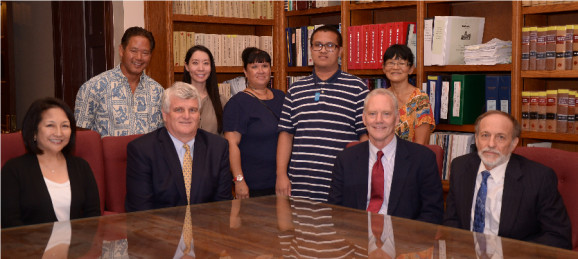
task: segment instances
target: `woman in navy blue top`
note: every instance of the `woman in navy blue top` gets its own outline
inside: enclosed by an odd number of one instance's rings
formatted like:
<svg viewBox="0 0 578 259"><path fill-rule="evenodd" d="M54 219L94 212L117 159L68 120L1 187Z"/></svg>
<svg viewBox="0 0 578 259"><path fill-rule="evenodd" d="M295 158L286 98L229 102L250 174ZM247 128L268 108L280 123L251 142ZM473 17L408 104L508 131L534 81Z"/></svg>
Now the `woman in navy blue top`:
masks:
<svg viewBox="0 0 578 259"><path fill-rule="evenodd" d="M224 110L223 121L224 136L229 142L230 165L235 185L235 195L239 199L275 194L276 170L277 127L285 94L279 90L268 88L271 75L271 57L267 52L250 46L243 51L242 57L247 84L246 89L232 97L227 103Z"/></svg>

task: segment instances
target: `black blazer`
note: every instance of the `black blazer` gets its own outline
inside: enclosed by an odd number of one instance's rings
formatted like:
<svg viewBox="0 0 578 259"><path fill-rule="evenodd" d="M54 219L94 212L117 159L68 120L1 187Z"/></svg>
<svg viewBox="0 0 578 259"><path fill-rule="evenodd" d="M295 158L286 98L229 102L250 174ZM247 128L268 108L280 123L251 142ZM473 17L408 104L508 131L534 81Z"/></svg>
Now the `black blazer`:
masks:
<svg viewBox="0 0 578 259"><path fill-rule="evenodd" d="M423 221L437 224L441 224L443 215L443 190L434 153L424 146L406 141L397 137L397 146L394 170L388 204L388 215ZM344 150L337 157L333 172L333 177L328 202L334 204L352 208L366 210L368 189L369 155L369 143L366 141Z"/></svg>
<svg viewBox="0 0 578 259"><path fill-rule="evenodd" d="M506 169L502 202L502 207L499 228L499 236L564 248L571 249L571 224L565 206L557 188L557 177L552 169L518 155L512 154ZM463 229L470 230L471 211L477 172L481 161L477 153L471 153L454 159L451 164L450 187L446 202L446 212L444 218L444 225Z"/></svg>
<svg viewBox="0 0 578 259"><path fill-rule="evenodd" d="M127 176L126 183L127 191L125 205L127 212L153 209L186 205L187 200L181 164L173 143L166 128L162 127L130 142L127 147ZM229 170L229 161L228 142L223 138L198 128L195 138L193 156L191 191L191 204L193 204L232 199L232 176Z"/></svg>
<svg viewBox="0 0 578 259"><path fill-rule="evenodd" d="M54 211L53 204L41 171L37 157L35 154L28 153L19 157L9 160L2 169L1 176L2 228L58 221ZM70 219L74 219L95 216L100 216L100 205L98 188L92 171L88 163L81 158L73 156L66 156L67 167L71 189L71 196Z"/></svg>

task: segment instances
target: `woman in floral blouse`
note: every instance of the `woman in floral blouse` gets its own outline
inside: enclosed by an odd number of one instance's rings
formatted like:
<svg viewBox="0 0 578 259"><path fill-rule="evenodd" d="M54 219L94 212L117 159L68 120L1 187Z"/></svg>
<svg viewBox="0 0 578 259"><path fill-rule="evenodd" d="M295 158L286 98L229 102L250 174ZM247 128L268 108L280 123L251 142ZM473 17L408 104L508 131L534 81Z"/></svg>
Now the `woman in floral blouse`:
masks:
<svg viewBox="0 0 578 259"><path fill-rule="evenodd" d="M390 90L396 95L399 104L400 122L396 128L396 135L403 139L424 145L429 143L429 136L435 127L435 123L429 99L427 94L420 91L420 89L410 84L408 80L409 76L415 68L413 65L414 56L409 48L404 45L392 45L386 51L383 56L383 71L391 84Z"/></svg>

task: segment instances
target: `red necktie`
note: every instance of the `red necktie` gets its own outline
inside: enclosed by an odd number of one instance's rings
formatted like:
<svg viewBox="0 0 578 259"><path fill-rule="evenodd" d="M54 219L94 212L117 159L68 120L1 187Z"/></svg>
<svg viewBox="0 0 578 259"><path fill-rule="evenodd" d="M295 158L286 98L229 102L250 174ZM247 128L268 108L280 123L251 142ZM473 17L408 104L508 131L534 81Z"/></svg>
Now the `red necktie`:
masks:
<svg viewBox="0 0 578 259"><path fill-rule="evenodd" d="M383 232L384 220L384 216L380 214L372 214L371 217L371 229L376 241L376 245L380 250L383 245L381 238Z"/></svg>
<svg viewBox="0 0 578 259"><path fill-rule="evenodd" d="M384 168L381 160L384 155L382 151L377 151L377 160L373 166L372 171L371 193L370 198L370 202L367 211L378 213L384 201Z"/></svg>

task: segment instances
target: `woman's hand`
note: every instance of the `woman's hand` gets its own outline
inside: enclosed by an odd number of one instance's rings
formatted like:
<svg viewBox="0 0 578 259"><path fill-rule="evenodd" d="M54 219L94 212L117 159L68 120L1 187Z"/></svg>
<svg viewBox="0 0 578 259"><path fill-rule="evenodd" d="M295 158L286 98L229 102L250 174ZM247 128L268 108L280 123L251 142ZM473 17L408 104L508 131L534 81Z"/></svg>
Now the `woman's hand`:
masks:
<svg viewBox="0 0 578 259"><path fill-rule="evenodd" d="M248 186L244 180L242 181L233 183L235 184L235 189L236 199L242 199L249 198L249 190Z"/></svg>

